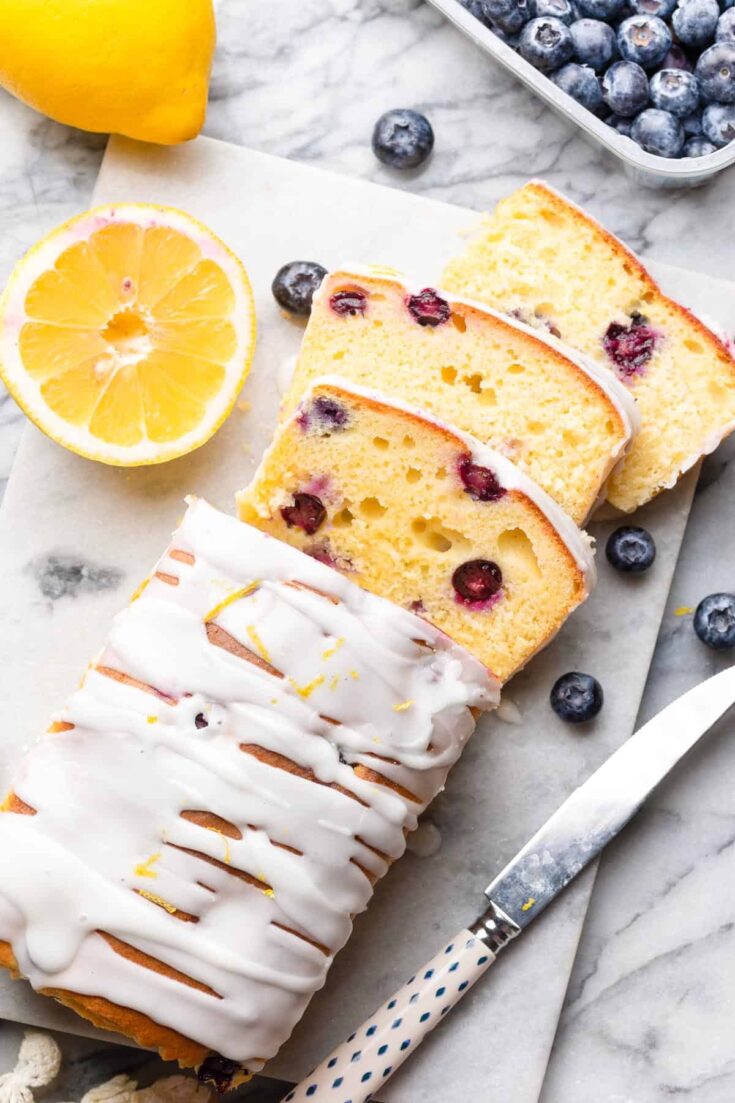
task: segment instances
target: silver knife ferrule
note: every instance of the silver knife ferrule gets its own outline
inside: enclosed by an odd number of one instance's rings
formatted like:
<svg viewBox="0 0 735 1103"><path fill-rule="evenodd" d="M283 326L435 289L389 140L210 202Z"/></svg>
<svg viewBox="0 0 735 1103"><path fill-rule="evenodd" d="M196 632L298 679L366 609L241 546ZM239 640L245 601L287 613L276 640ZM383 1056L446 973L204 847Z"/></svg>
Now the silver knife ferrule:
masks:
<svg viewBox="0 0 735 1103"><path fill-rule="evenodd" d="M483 914L476 919L469 929L478 938L495 954L499 953L511 940L521 933L521 928L499 908L491 900L489 906Z"/></svg>

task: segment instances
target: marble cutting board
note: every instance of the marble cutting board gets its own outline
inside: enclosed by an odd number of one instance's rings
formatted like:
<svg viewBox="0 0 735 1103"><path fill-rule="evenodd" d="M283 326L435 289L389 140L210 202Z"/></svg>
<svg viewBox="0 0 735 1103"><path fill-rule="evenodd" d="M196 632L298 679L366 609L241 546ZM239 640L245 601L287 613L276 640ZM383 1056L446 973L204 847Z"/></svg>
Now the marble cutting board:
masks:
<svg viewBox="0 0 735 1103"><path fill-rule="evenodd" d="M96 189L96 201L138 200L175 204L209 223L246 262L253 282L259 318L259 346L243 402L212 442L192 455L159 468L113 469L67 454L31 427L25 431L0 516L0 691L6 712L0 744L0 792L19 753L41 730L104 639L108 622L156 559L181 514L184 494L194 492L230 511L235 490L248 480L271 433L288 361L297 350L303 328L281 315L268 290L278 266L291 259L313 259L331 267L347 260L395 265L432 284L476 217L473 212L207 139L169 150L112 139ZM428 816L432 840L441 837L441 846L431 857L410 853L388 874L294 1036L268 1070L274 1075L297 1080L435 949L444 936L475 917L484 885L568 793L632 732L691 501L696 472L691 472L675 489L640 512L639 518L655 535L659 556L650 574L630 580L613 572L601 557L599 588L548 649L509 686L500 716L486 718ZM593 882L591 869L504 959L384 1090L385 1103L428 1103L446 1095L446 1086L484 1100L504 1098L523 1103L537 1100ZM586 669L602 680L606 706L593 727L580 732L561 723L548 708L548 691L555 677L568 669ZM667 291L727 327L735 286L668 267L651 265ZM0 1017L85 1034L98 1034L76 1017L3 976L0 980ZM614 525L609 522L592 526L600 544Z"/></svg>

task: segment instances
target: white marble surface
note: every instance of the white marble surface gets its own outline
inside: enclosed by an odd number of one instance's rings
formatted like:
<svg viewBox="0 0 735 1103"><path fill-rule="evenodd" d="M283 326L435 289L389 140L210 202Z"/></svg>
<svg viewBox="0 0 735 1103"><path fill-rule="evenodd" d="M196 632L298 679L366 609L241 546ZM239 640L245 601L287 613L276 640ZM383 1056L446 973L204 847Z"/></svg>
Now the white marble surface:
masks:
<svg viewBox="0 0 735 1103"><path fill-rule="evenodd" d="M730 212L735 174L726 175L704 190L690 193L648 192L634 186L610 159L585 145L569 128L464 41L431 10L408 0L282 0L277 10L253 0L223 0L219 5L220 37L208 134L480 209L532 175L542 175L586 205L643 253L717 275L730 276L735 230ZM729 797L732 753L725 738L707 745L662 793L636 831L620 842L603 867L543 1093L544 1103L598 1098L607 1103L644 1103L680 1094L704 1103L730 1103L735 1093L735 1067L732 1059L733 877L735 822ZM43 120L5 96L0 101L0 206L4 231L0 244L0 275L5 275L21 250L49 227L87 204L105 142ZM709 589L731 587L732 496L735 480L724 455L707 464L708 482L698 498L664 626L646 708L652 710L708 672L714 661L693 638L689 618L672 615L677 605L692 605ZM402 178L376 164L368 147L372 121L383 109L399 105L417 106L429 113L437 133L437 152L425 169ZM7 398L0 409L0 475L7 477L22 421ZM8 1067L17 1028L0 1029L0 1068ZM89 1043L83 1043L81 1063L93 1071ZM634 626L622 646L636 647ZM605 686L611 700L626 687ZM447 1096L447 1082L437 1086L437 1098ZM139 1054L115 1059L140 1062ZM486 1023L489 1044L494 1024Z"/></svg>

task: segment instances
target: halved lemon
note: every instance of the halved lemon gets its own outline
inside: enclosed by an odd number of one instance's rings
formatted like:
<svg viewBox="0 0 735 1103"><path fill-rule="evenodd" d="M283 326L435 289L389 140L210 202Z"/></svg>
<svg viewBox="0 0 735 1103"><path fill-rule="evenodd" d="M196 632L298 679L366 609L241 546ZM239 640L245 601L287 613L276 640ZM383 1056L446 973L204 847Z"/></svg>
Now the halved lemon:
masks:
<svg viewBox="0 0 735 1103"><path fill-rule="evenodd" d="M78 454L110 464L127 466L160 463L186 453L207 442L232 409L250 368L255 342L255 313L251 287L243 264L209 229L180 210L143 204L117 204L97 208L69 221L38 243L17 265L0 300L0 375L23 410L48 436Z"/></svg>

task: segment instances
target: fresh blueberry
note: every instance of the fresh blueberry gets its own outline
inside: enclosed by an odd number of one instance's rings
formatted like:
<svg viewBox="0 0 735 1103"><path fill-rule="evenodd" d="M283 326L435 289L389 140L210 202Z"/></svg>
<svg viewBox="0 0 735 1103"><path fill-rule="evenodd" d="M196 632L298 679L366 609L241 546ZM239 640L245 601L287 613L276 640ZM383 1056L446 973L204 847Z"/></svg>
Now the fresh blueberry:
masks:
<svg viewBox="0 0 735 1103"><path fill-rule="evenodd" d="M550 72L562 66L573 54L574 48L570 30L560 19L553 17L540 17L528 22L521 33L519 44L519 51L522 57L536 68L544 72Z"/></svg>
<svg viewBox="0 0 735 1103"><path fill-rule="evenodd" d="M407 303L408 309L414 320L421 326L434 328L447 322L450 316L451 310L448 302L440 296L434 288L425 288L421 291L409 297Z"/></svg>
<svg viewBox="0 0 735 1103"><path fill-rule="evenodd" d="M605 121L611 127L624 136L630 136L633 119L620 116L612 113Z"/></svg>
<svg viewBox="0 0 735 1103"><path fill-rule="evenodd" d="M651 108L640 113L634 121L631 131L631 138L647 152L661 157L674 158L679 156L683 148L685 137L681 122L674 115L667 111Z"/></svg>
<svg viewBox="0 0 735 1103"><path fill-rule="evenodd" d="M483 0L461 0L462 6L485 25L492 30L492 22L490 18L485 12Z"/></svg>
<svg viewBox="0 0 735 1103"><path fill-rule="evenodd" d="M683 118L692 114L696 109L699 103L699 90L697 78L691 73L681 70L669 70L663 69L654 74L650 83L650 96L654 107L667 111L679 118Z"/></svg>
<svg viewBox="0 0 735 1103"><path fill-rule="evenodd" d="M672 35L667 25L663 20L653 16L635 15L624 20L618 28L617 41L621 56L626 60L637 63L645 69L654 69L661 63L672 45Z"/></svg>
<svg viewBox="0 0 735 1103"><path fill-rule="evenodd" d="M620 16L625 4L625 0L575 0L581 16L611 22Z"/></svg>
<svg viewBox="0 0 735 1103"><path fill-rule="evenodd" d="M530 15L535 18L547 16L552 16L561 19L564 23L569 24L572 22L575 16L575 11L571 0L530 0Z"/></svg>
<svg viewBox="0 0 735 1103"><path fill-rule="evenodd" d="M510 34L496 26L489 28L494 32L495 36L514 50L518 49L520 38L520 34Z"/></svg>
<svg viewBox="0 0 735 1103"><path fill-rule="evenodd" d="M465 562L456 568L452 576L452 583L459 602L466 605L473 605L490 601L500 590L502 586L502 573L500 567L492 561L483 559L476 559Z"/></svg>
<svg viewBox="0 0 735 1103"><path fill-rule="evenodd" d="M735 645L735 595L730 593L715 593L707 596L698 605L694 615L693 625L698 638L708 646L716 650L730 649Z"/></svg>
<svg viewBox="0 0 735 1103"><path fill-rule="evenodd" d="M585 18L576 21L571 24L570 29L574 47L574 56L580 64L589 66L599 72L603 71L618 54L617 42L613 28L600 20Z"/></svg>
<svg viewBox="0 0 735 1103"><path fill-rule="evenodd" d="M315 262L295 261L281 266L272 283L272 293L280 306L291 313L298 315L310 315L313 296L326 275L326 269Z"/></svg>
<svg viewBox="0 0 735 1103"><path fill-rule="evenodd" d="M418 167L429 157L434 145L434 134L431 125L424 115L410 109L394 109L383 114L376 122L372 138L372 148L377 158L383 163L392 167L402 169Z"/></svg>
<svg viewBox="0 0 735 1103"><path fill-rule="evenodd" d="M696 158L704 156L717 151L717 147L703 136L695 136L690 138L686 141L682 151L682 156L686 158Z"/></svg>
<svg viewBox="0 0 735 1103"><path fill-rule="evenodd" d="M647 530L638 526L622 526L615 530L608 539L605 550L608 562L617 570L627 573L641 573L647 570L653 564L656 554L656 548L653 538Z"/></svg>
<svg viewBox="0 0 735 1103"><path fill-rule="evenodd" d="M610 324L602 339L603 348L623 379L629 379L641 373L653 355L658 339L658 334L647 324L647 320L640 314L634 313L628 326L615 322Z"/></svg>
<svg viewBox="0 0 735 1103"><path fill-rule="evenodd" d="M590 675L578 672L571 672L561 676L554 684L550 694L550 704L555 713L563 720L570 723L582 723L593 719L601 710L603 703L603 690L597 679Z"/></svg>
<svg viewBox="0 0 735 1103"><path fill-rule="evenodd" d="M313 433L320 436L328 436L346 430L350 424L350 416L346 407L328 395L319 395L312 401L301 406L297 418L297 422L303 431Z"/></svg>
<svg viewBox="0 0 735 1103"><path fill-rule="evenodd" d="M461 457L457 465L459 475L466 492L475 500L483 502L494 502L502 498L506 493L496 474L489 468L475 463L469 453Z"/></svg>
<svg viewBox="0 0 735 1103"><path fill-rule="evenodd" d="M359 288L350 288L336 291L329 299L330 308L338 315L343 317L348 316L353 317L364 316L367 310L367 294Z"/></svg>
<svg viewBox="0 0 735 1103"><path fill-rule="evenodd" d="M676 6L677 0L629 0L630 6L636 14L650 15L665 19L669 17Z"/></svg>
<svg viewBox="0 0 735 1103"><path fill-rule="evenodd" d="M215 1089L218 1094L223 1094L230 1089L236 1076L245 1071L242 1064L224 1057L215 1052L210 1052L199 1068L197 1074L197 1079L203 1084Z"/></svg>
<svg viewBox="0 0 735 1103"><path fill-rule="evenodd" d="M697 62L695 71L703 95L710 101L729 104L735 102L735 43L720 42L711 46L703 52Z"/></svg>
<svg viewBox="0 0 735 1103"><path fill-rule="evenodd" d="M688 46L701 47L711 42L714 38L720 12L718 0L679 0L677 7L672 16L672 25L679 41Z"/></svg>
<svg viewBox="0 0 735 1103"><path fill-rule="evenodd" d="M296 527L301 529L308 535L312 535L320 528L327 516L326 510L321 500L316 496L303 492L298 492L293 494L293 504L281 508L280 513L288 528Z"/></svg>
<svg viewBox="0 0 735 1103"><path fill-rule="evenodd" d="M735 104L726 104L712 103L705 108L702 118L704 136L719 148L726 146L735 139Z"/></svg>
<svg viewBox="0 0 735 1103"><path fill-rule="evenodd" d="M722 14L718 20L715 37L717 42L724 41L735 41L735 9L729 9Z"/></svg>
<svg viewBox="0 0 735 1103"><path fill-rule="evenodd" d="M648 79L642 67L634 62L626 61L617 61L609 67L603 78L603 95L608 107L617 115L628 117L636 116L647 106L649 98L649 88Z"/></svg>
<svg viewBox="0 0 735 1103"><path fill-rule="evenodd" d="M499 29L507 34L513 35L519 32L530 17L528 0L481 0L480 6L484 16L483 20L495 29Z"/></svg>
<svg viewBox="0 0 735 1103"><path fill-rule="evenodd" d="M682 47L675 43L672 46L661 64L661 69L674 69L694 72L694 67Z"/></svg>
<svg viewBox="0 0 735 1103"><path fill-rule="evenodd" d="M462 5L485 26L494 32L497 36L510 45L515 47L517 44L518 32L509 32L500 26L490 14L489 7L487 0L461 0ZM519 27L523 25L524 20L519 23ZM526 19L530 17L526 14Z"/></svg>
<svg viewBox="0 0 735 1103"><path fill-rule="evenodd" d="M703 135L702 118L701 112L698 111L681 119L682 124L686 137L699 137Z"/></svg>
<svg viewBox="0 0 735 1103"><path fill-rule="evenodd" d="M552 74L551 79L556 85L583 106L594 113L598 113L603 103L600 81L592 68L578 64L574 62L570 62Z"/></svg>

